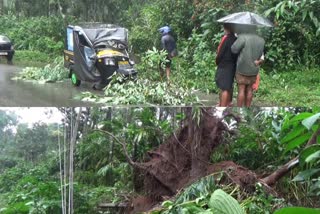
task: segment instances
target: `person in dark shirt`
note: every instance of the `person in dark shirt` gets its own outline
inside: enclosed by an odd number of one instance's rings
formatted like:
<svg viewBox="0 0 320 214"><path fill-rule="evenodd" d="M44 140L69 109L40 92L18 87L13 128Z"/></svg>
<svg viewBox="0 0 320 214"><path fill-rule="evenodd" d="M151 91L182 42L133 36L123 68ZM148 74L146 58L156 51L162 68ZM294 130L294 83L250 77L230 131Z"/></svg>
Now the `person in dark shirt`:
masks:
<svg viewBox="0 0 320 214"><path fill-rule="evenodd" d="M166 74L168 81L170 77L171 67L171 62L172 58L176 56L177 54L176 46L176 42L172 35L170 34L171 30L171 28L167 26L165 26L159 29L159 30L162 35L161 40L161 46L162 50L166 50L168 54L166 60L165 67L166 65ZM163 71L162 66L160 66L160 71L162 77L163 75Z"/></svg>
<svg viewBox="0 0 320 214"><path fill-rule="evenodd" d="M217 70L215 78L216 83L218 87L221 91L220 94L220 101L219 106L226 107L230 105L232 101L233 91L233 86L236 69L237 55L231 52L231 47L236 40L236 38L233 32L231 24L224 24L224 28L225 34L222 39L219 45L216 58Z"/></svg>

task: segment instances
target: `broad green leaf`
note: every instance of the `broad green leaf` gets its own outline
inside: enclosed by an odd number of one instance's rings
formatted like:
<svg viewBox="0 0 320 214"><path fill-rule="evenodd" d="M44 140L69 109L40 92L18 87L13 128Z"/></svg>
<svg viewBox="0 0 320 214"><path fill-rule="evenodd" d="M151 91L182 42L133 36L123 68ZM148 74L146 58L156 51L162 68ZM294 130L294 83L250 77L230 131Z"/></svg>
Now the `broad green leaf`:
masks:
<svg viewBox="0 0 320 214"><path fill-rule="evenodd" d="M320 150L316 152L307 157L305 161L308 163L312 162L318 159L320 159Z"/></svg>
<svg viewBox="0 0 320 214"><path fill-rule="evenodd" d="M316 28L317 26L318 28L319 22L317 18L315 16L312 20Z"/></svg>
<svg viewBox="0 0 320 214"><path fill-rule="evenodd" d="M306 18L308 14L308 12L309 11L305 10L303 12L303 18L302 16L303 20L302 18L303 22Z"/></svg>
<svg viewBox="0 0 320 214"><path fill-rule="evenodd" d="M320 28L318 28L316 32L316 36L319 36L320 34Z"/></svg>
<svg viewBox="0 0 320 214"><path fill-rule="evenodd" d="M278 210L273 214L320 214L320 209L309 208L297 207L286 207L288 208L283 208L279 210Z"/></svg>
<svg viewBox="0 0 320 214"><path fill-rule="evenodd" d="M300 135L306 130L304 126L298 126L296 127L281 140L282 143L286 143L292 140Z"/></svg>
<svg viewBox="0 0 320 214"><path fill-rule="evenodd" d="M314 175L319 172L320 172L320 169L308 169L310 170L306 170L298 173L298 175L294 177L295 178L291 181L300 182L305 181L309 179Z"/></svg>
<svg viewBox="0 0 320 214"><path fill-rule="evenodd" d="M307 133L305 134L300 136L296 138L287 144L286 149L286 151L289 151L294 149L305 143L310 139L311 135L311 133Z"/></svg>
<svg viewBox="0 0 320 214"><path fill-rule="evenodd" d="M201 26L202 28L206 28L210 26L212 24L210 22L205 22L207 23L203 23Z"/></svg>
<svg viewBox="0 0 320 214"><path fill-rule="evenodd" d="M210 34L211 33L213 32L209 29L206 29L204 33L203 34L204 37Z"/></svg>
<svg viewBox="0 0 320 214"><path fill-rule="evenodd" d="M306 128L310 130L311 128L316 122L320 117L320 113L318 113L302 121L302 123Z"/></svg>
<svg viewBox="0 0 320 214"><path fill-rule="evenodd" d="M209 209L211 210L202 211L204 212L200 212L197 214L212 214L213 212L213 210Z"/></svg>
<svg viewBox="0 0 320 214"><path fill-rule="evenodd" d="M273 13L274 9L275 8L272 8L268 9L267 12L266 10L264 14L267 18L271 13L272 11Z"/></svg>
<svg viewBox="0 0 320 214"><path fill-rule="evenodd" d="M301 121L314 115L313 113L308 112L304 112L302 113L301 113L297 115L290 120L290 122Z"/></svg>
<svg viewBox="0 0 320 214"><path fill-rule="evenodd" d="M276 11L278 11L281 6L284 2L280 2L276 5L275 10Z"/></svg>
<svg viewBox="0 0 320 214"><path fill-rule="evenodd" d="M299 162L302 166L303 165L306 163L306 159L311 155L318 151L320 151L320 145L314 145L310 146L303 150L300 154L299 158Z"/></svg>
<svg viewBox="0 0 320 214"><path fill-rule="evenodd" d="M283 3L280 9L281 15L282 16L284 16L284 12L286 4L286 2L283 2Z"/></svg>
<svg viewBox="0 0 320 214"><path fill-rule="evenodd" d="M245 214L244 210L241 207L237 200L236 200L231 196L220 189L218 189L212 194L210 200L208 204L210 208L212 208L214 212L212 213L217 214Z"/></svg>
<svg viewBox="0 0 320 214"><path fill-rule="evenodd" d="M310 11L309 14L310 19L313 20L314 18L314 12L312 11Z"/></svg>
<svg viewBox="0 0 320 214"><path fill-rule="evenodd" d="M315 124L317 125L312 126L311 130L314 132L315 132L320 128L320 124Z"/></svg>
<svg viewBox="0 0 320 214"><path fill-rule="evenodd" d="M281 129L283 131L289 128L292 124L290 122L290 116L288 115L286 115L283 121Z"/></svg>

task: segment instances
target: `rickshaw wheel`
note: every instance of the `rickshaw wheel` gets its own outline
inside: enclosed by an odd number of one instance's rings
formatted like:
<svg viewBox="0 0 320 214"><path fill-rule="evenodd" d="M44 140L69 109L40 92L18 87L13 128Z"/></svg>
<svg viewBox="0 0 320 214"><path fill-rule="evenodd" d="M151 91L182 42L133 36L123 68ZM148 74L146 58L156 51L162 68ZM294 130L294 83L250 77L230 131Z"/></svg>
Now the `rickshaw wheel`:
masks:
<svg viewBox="0 0 320 214"><path fill-rule="evenodd" d="M81 82L82 81L78 79L75 73L72 72L71 77L71 81L74 86L80 86Z"/></svg>

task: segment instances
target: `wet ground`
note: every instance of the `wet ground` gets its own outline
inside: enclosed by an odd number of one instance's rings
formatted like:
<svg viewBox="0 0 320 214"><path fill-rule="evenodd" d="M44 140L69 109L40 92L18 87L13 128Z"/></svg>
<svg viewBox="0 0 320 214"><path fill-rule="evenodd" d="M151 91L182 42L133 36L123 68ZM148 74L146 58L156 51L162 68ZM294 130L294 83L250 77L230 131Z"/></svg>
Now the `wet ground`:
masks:
<svg viewBox="0 0 320 214"><path fill-rule="evenodd" d="M93 106L93 103L89 103L83 102L79 100L74 99L74 97L82 92L87 91L92 91L89 85L85 84L78 88L72 86L69 80L63 82L42 84L37 83L33 82L29 82L18 80L13 80L11 79L19 73L22 69L16 66L12 65L0 64L0 106L5 107L35 107L39 106L43 107L58 106L56 107L77 106Z"/></svg>
<svg viewBox="0 0 320 214"><path fill-rule="evenodd" d="M92 84L88 83L82 83L80 87L75 87L71 85L70 80L66 80L62 82L41 84L37 82L17 80L11 80L23 69L13 65L0 64L0 107L50 107L54 106L56 107L79 106L95 106L96 104L82 101L74 98L82 93L80 92L92 92L96 94L102 94L102 92L92 90ZM195 92L201 101L202 105L209 106L216 106L219 101L219 96L216 94L207 94L200 92ZM253 105L256 106L269 106L258 100L254 100ZM236 105L236 100L234 97L233 103Z"/></svg>

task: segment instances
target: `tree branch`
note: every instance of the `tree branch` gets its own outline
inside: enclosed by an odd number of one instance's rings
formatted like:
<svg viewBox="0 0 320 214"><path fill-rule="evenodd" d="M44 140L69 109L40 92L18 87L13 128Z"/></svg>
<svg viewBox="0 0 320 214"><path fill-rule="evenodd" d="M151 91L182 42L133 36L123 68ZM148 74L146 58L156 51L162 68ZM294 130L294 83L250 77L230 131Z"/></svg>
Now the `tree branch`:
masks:
<svg viewBox="0 0 320 214"><path fill-rule="evenodd" d="M121 142L118 138L111 133L105 130L96 129L92 131L96 131L101 132L108 135L114 139L121 147L122 145L122 147L124 151L124 153L129 164L135 167L142 168L140 169L144 169L147 168L142 165L138 163L133 161L129 155L129 154L126 147L125 143Z"/></svg>
<svg viewBox="0 0 320 214"><path fill-rule="evenodd" d="M284 165L282 166L270 175L260 180L264 183L269 186L271 186L273 185L279 180L283 177L294 168L299 165L299 156L297 156ZM310 145L316 144L317 140L317 138L320 134L320 129L318 129L312 136L309 140L305 147L312 146Z"/></svg>

